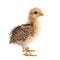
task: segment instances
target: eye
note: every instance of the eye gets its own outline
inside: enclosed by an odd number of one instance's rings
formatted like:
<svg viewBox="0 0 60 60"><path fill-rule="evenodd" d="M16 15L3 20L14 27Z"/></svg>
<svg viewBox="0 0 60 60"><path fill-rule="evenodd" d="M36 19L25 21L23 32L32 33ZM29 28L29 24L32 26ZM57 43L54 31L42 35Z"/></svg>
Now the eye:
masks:
<svg viewBox="0 0 60 60"><path fill-rule="evenodd" d="M36 12L35 10L34 14L38 14L37 10Z"/></svg>

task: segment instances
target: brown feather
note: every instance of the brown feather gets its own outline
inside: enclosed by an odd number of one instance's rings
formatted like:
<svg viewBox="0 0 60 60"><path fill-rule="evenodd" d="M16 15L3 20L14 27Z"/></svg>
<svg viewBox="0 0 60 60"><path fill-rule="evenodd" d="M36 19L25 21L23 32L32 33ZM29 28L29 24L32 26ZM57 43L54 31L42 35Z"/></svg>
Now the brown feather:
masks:
<svg viewBox="0 0 60 60"><path fill-rule="evenodd" d="M22 24L22 25L17 27L12 30L10 38L10 43L15 43L17 41L21 41L21 40L25 41L29 36L29 35L33 36L34 35L34 31L33 24Z"/></svg>

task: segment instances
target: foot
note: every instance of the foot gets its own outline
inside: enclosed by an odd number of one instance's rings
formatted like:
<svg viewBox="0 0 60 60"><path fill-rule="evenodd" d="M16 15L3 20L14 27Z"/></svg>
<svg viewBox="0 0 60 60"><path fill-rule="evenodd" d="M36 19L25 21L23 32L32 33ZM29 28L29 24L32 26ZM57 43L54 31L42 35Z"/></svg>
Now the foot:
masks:
<svg viewBox="0 0 60 60"><path fill-rule="evenodd" d="M35 52L35 50L29 50L29 47L26 47L25 51L28 52Z"/></svg>
<svg viewBox="0 0 60 60"><path fill-rule="evenodd" d="M36 56L38 55L30 54L32 53L28 54L26 53L22 55L29 56Z"/></svg>

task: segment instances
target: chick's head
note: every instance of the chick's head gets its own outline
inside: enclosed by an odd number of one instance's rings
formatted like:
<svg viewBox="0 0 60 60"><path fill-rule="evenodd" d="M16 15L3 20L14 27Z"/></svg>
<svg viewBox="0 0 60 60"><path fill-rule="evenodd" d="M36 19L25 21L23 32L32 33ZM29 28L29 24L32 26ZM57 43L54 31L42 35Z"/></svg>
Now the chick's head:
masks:
<svg viewBox="0 0 60 60"><path fill-rule="evenodd" d="M36 8L32 8L34 9L31 9L29 13L29 17L35 19L39 17L40 16L44 16L44 15L41 10L42 9Z"/></svg>

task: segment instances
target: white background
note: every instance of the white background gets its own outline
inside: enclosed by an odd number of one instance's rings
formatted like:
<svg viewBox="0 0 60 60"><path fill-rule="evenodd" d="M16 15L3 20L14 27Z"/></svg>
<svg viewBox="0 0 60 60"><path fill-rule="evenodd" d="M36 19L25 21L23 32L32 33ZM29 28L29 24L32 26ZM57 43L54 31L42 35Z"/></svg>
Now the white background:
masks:
<svg viewBox="0 0 60 60"><path fill-rule="evenodd" d="M0 0L0 60L60 60L60 5L59 7L60 3L59 0ZM31 8L35 8L33 7L37 7L41 8L41 9L43 12L45 16L44 17L40 17L39 19L41 27L40 33L38 37L36 38L38 39L36 39L28 45L31 49L35 49L36 50L35 54L39 55L36 57L27 57L22 55L22 50L21 46L10 44L9 43L9 36L11 29L18 25L22 25L21 24L26 22L28 17L28 13Z"/></svg>

